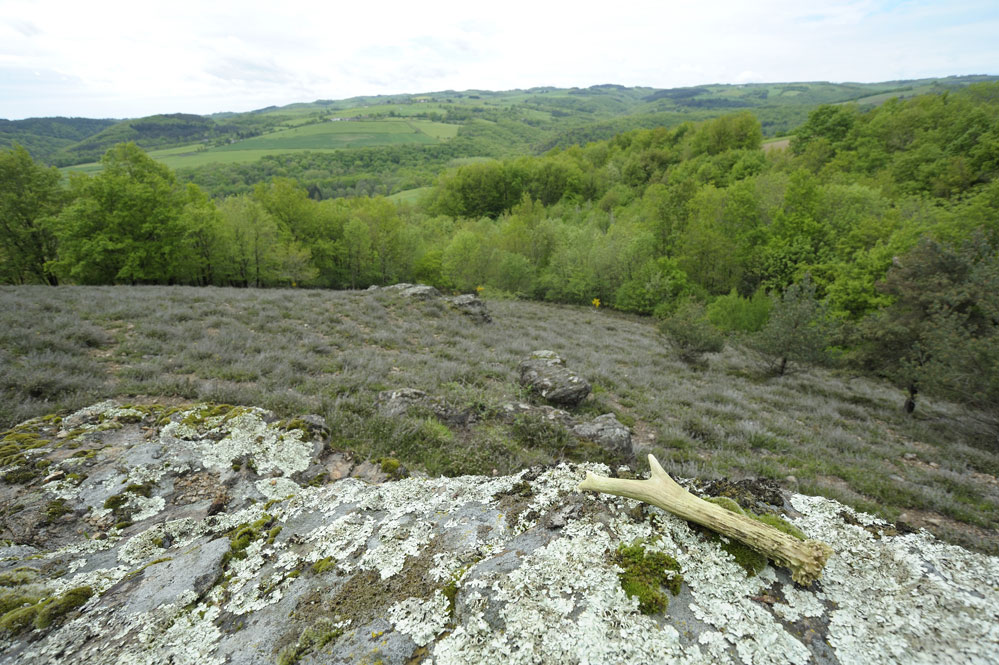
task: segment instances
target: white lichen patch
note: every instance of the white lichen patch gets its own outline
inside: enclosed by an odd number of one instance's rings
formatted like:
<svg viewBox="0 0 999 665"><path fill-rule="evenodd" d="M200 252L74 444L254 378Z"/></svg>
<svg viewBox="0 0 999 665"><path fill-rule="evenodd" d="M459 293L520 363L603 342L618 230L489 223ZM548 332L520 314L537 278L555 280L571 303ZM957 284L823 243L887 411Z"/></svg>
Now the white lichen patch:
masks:
<svg viewBox="0 0 999 665"><path fill-rule="evenodd" d="M387 612L388 619L397 630L409 636L418 647L425 646L437 637L447 626L450 621L448 600L439 591L432 594L429 599L409 598L399 602L390 607Z"/></svg>
<svg viewBox="0 0 999 665"><path fill-rule="evenodd" d="M743 663L799 663L803 665L811 661L811 652L781 625L764 607L751 599L766 588L768 581L761 577L750 577L718 544L695 533L686 522L653 507L654 518L668 534L668 538L674 545L675 557L683 572L685 584L689 586L693 599L690 609L697 619L718 630L735 649ZM723 662L730 662L729 658L717 653L713 656Z"/></svg>
<svg viewBox="0 0 999 665"><path fill-rule="evenodd" d="M444 665L473 662L486 664L549 663L633 663L704 662L697 651L685 656L681 648L677 631L669 626L660 629L655 621L638 613L633 602L622 590L615 570L605 564L607 553L616 542L599 524L576 522L566 526L563 536L527 556L522 565L511 573L469 583L464 601L471 615L433 647L434 662ZM485 619L487 605L491 605L505 628L501 631ZM489 589L491 599L478 589Z"/></svg>
<svg viewBox="0 0 999 665"><path fill-rule="evenodd" d="M162 512L166 504L165 498L159 496L147 497L139 495L135 495L130 502L135 511L131 518L133 522L140 522L155 516Z"/></svg>
<svg viewBox="0 0 999 665"><path fill-rule="evenodd" d="M302 440L303 432L296 430L283 431L275 424L268 424L264 418L266 411L249 407L233 417L229 415L206 417L200 427L183 423L185 418L196 418L201 411L194 409L182 413L177 421L173 421L162 428L162 435L188 441L205 467L220 473L231 470L233 461L242 458L248 458L261 476L275 474L286 476L305 470L311 462L313 444ZM217 442L213 440L213 434L223 434L223 438Z"/></svg>
<svg viewBox="0 0 999 665"><path fill-rule="evenodd" d="M378 571L381 579L386 579L399 573L403 568L406 558L411 556L415 557L432 538L432 524L417 520L408 520L404 524L397 518L381 525L376 534L377 544L369 545L369 549L362 555L359 565L361 569Z"/></svg>
<svg viewBox="0 0 999 665"><path fill-rule="evenodd" d="M354 567L347 560L350 556L363 549L374 531L376 524L375 520L361 515L351 513L329 524L323 525L306 534L304 539L314 546L304 557L310 564L326 558L331 558L338 563L344 572L350 572Z"/></svg>
<svg viewBox="0 0 999 665"><path fill-rule="evenodd" d="M255 486L259 492L269 500L280 500L289 498L295 495L301 490L301 486L297 483L289 478L280 477L282 478L266 478L256 481Z"/></svg>
<svg viewBox="0 0 999 665"><path fill-rule="evenodd" d="M899 537L878 539L861 527L844 523L838 514L845 509L840 503L818 497L795 496L793 506L805 515L797 523L811 533L818 533L837 552L827 563L822 582L824 594L838 608L829 613L829 642L843 665L905 662L948 663L994 663L999 649L999 558L974 554L958 547L939 542L926 532Z"/></svg>

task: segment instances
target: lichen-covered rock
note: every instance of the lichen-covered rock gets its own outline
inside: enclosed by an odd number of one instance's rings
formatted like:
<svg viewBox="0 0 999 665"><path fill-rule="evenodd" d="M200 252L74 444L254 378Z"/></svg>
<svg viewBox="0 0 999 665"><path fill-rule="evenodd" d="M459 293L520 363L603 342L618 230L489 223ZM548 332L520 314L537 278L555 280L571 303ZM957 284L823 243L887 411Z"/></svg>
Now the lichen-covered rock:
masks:
<svg viewBox="0 0 999 665"><path fill-rule="evenodd" d="M633 455L631 434L630 429L618 421L614 414L608 413L597 417L591 421L578 424L572 428L572 433L579 437L593 442L610 451L629 457Z"/></svg>
<svg viewBox="0 0 999 665"><path fill-rule="evenodd" d="M435 287L427 285L415 285L401 290L401 295L404 297L422 300L430 300L442 297L442 294Z"/></svg>
<svg viewBox="0 0 999 665"><path fill-rule="evenodd" d="M485 302L479 298L476 294L462 294L454 297L444 298L449 305L474 321L480 323L491 323L492 319L489 313Z"/></svg>
<svg viewBox="0 0 999 665"><path fill-rule="evenodd" d="M324 465L334 453L312 446L302 431L259 410L199 405L177 410L104 403L74 415L72 432L58 439L60 425L38 419L20 427L48 442L30 450L31 457L76 478L2 486L7 507L22 504L8 519L33 520L58 498L71 509L35 529L35 537L0 548L0 664L267 663L570 663L818 663L822 664L991 663L999 649L999 560L939 542L925 531L900 535L889 524L827 499L789 494L787 521L835 549L821 581L806 589L793 584L787 571L767 566L751 577L712 535L652 506L640 511L632 500L576 490L586 471L608 473L602 465L567 465L530 469L508 477L414 478L374 485L350 477L323 485L305 484L302 470ZM671 561L669 603L639 605L619 552L640 550L644 560ZM229 495L223 510L211 513L209 495L220 488ZM127 514L130 525L107 525L106 512Z"/></svg>
<svg viewBox="0 0 999 665"><path fill-rule="evenodd" d="M552 404L573 407L578 405L589 395L591 388L587 381L566 367L561 357L549 350L540 350L534 352L526 359L521 362L519 368L520 384Z"/></svg>
<svg viewBox="0 0 999 665"><path fill-rule="evenodd" d="M421 390L410 388L401 388L396 390L381 391L377 398L376 403L381 413L391 417L398 417L410 412L414 408L419 407L432 412L435 417L447 425L465 426L478 421L478 415L473 409L453 407L440 398L432 396Z"/></svg>

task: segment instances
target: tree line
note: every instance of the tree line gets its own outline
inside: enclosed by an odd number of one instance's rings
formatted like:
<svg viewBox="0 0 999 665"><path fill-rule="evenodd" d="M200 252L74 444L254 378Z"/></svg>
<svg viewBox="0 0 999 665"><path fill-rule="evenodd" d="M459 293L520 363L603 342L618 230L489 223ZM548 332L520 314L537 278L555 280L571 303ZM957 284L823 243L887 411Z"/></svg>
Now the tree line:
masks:
<svg viewBox="0 0 999 665"><path fill-rule="evenodd" d="M800 310L805 320L785 322L789 330L829 330L821 345L892 378L913 396L929 386L975 404L999 403L999 379L974 368L997 367L997 246L999 230L999 84L977 84L959 92L890 101L870 111L850 105L818 106L796 133L788 150L763 150L760 122L747 111L697 123L624 132L608 140L553 150L541 156L470 162L442 172L419 205L399 206L380 196L317 200L297 179L278 176L228 197L213 199L129 143L116 145L102 157L103 170L94 176L72 175L66 188L57 172L35 163L21 147L0 153L0 280L6 283L175 284L356 288L402 281L422 282L458 292L482 288L497 294L585 305L592 303L665 319L690 316L724 330L750 333ZM777 349L785 364L804 352ZM393 161L387 150L378 163Z"/></svg>

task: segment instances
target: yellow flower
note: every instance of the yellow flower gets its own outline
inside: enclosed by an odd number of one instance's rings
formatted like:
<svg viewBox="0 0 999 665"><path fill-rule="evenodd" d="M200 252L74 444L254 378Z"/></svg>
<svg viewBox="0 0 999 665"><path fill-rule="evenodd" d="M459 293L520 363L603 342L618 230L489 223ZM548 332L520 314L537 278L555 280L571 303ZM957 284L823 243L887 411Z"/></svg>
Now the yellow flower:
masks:
<svg viewBox="0 0 999 665"><path fill-rule="evenodd" d="M592 304L595 308L599 308L601 304L599 298L595 298L592 300Z"/></svg>
<svg viewBox="0 0 999 665"><path fill-rule="evenodd" d="M484 286L480 285L476 287L476 289L477 293L481 293L484 289Z"/></svg>

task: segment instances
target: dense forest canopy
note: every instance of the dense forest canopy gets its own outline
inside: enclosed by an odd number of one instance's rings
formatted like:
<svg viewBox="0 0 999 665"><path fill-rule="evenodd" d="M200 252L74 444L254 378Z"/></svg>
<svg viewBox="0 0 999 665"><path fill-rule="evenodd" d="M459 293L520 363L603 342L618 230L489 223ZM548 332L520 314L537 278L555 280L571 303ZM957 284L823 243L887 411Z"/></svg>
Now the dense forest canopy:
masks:
<svg viewBox="0 0 999 665"><path fill-rule="evenodd" d="M150 157L134 143L118 143L105 152L96 175L72 174L66 189L57 172L34 161L22 146L0 153L0 280L6 283L175 284L356 288L402 281L422 282L457 291L475 291L583 305L595 303L638 314L689 317L693 305L719 329L749 333L768 325L827 331L807 358L814 360L832 349L890 377L914 394L928 387L995 410L999 388L996 372L974 369L998 366L999 282L999 83L979 83L961 90L891 100L873 109L854 104L822 105L812 109L786 149L764 150L762 124L752 111L619 133L612 138L551 149L542 155L469 160L490 133L509 137L532 129L499 116L427 151L410 146L268 159L256 165L208 169L197 178L230 195L213 198ZM351 188L332 178L350 172L388 174L409 185L432 185L418 205L399 205L381 196L342 198ZM189 118L173 118L161 126L165 134L197 130ZM798 350L771 349L784 367ZM241 169L266 169L267 181L241 174ZM350 193L366 193L360 178ZM697 99L697 90L672 102ZM556 105L571 107L571 95Z"/></svg>

